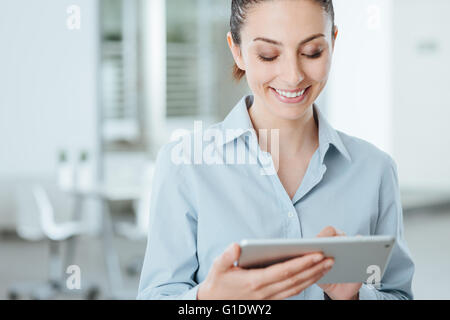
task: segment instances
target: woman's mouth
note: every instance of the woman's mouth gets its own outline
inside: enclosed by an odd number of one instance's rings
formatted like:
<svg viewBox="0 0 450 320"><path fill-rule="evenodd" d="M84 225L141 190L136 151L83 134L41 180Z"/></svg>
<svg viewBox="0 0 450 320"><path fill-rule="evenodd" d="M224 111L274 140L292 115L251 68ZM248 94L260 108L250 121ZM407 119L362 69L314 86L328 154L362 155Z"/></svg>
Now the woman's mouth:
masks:
<svg viewBox="0 0 450 320"><path fill-rule="evenodd" d="M305 89L294 92L286 91L284 91L280 89L275 89L271 87L270 88L271 90L275 95L278 100L284 103L291 103L289 104L295 103L299 103L304 100L308 93L311 86L310 86L306 88Z"/></svg>

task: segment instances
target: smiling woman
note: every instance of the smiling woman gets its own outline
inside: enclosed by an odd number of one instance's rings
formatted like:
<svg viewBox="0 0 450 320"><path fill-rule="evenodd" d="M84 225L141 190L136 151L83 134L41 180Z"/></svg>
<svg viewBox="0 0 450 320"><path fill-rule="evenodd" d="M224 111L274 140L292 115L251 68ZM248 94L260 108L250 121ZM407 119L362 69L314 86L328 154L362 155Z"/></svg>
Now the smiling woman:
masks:
<svg viewBox="0 0 450 320"><path fill-rule="evenodd" d="M403 233L403 218L398 184L396 164L390 156L369 143L336 130L329 124L315 103L328 80L337 33L332 0L232 0L230 30L226 37L235 62L234 75L238 81L245 75L252 94L242 97L224 121L209 128L221 132L226 139L213 139L203 147L224 157L229 149L251 152L248 136L254 137L264 129L270 134L277 130L277 139L266 141L260 134L257 155L265 152L275 170L272 174L261 175L262 162L239 164L174 163L172 156L177 149L178 140L167 144L159 151L152 191L150 227L146 254L142 272L138 298L143 299L358 299L409 299L413 297L411 289L414 266ZM234 265L241 255L238 243L243 239L254 239L330 237L346 235L390 235L396 238L390 261L377 289L365 283L345 283L323 284L317 282L333 267L334 259L315 252L261 269L243 269ZM193 158L188 149L185 156ZM231 129L235 134L226 136Z"/></svg>
<svg viewBox="0 0 450 320"><path fill-rule="evenodd" d="M233 13L230 23L231 30L228 35L228 42L236 62L233 68L234 79L239 80L245 75L252 91L255 95L255 110L264 105L266 110L282 118L295 119L302 115L311 104L315 101L327 82L335 40L337 36L337 28L334 24L334 9L331 1L316 0L312 1L233 1L232 7ZM296 104L303 104L303 108L291 108Z"/></svg>
<svg viewBox="0 0 450 320"><path fill-rule="evenodd" d="M250 6L254 5L265 0L254 0L252 1L232 1L232 11L236 14L232 14L230 21L231 33L234 43L241 46L241 37L240 33L246 17L245 16L244 12L248 10ZM334 23L334 9L332 1L322 0L315 0L316 3L320 4L326 13L328 13L330 18L332 27L331 34L335 38L337 35L337 31L336 27ZM236 80L240 80L245 74L245 70L240 69L235 63L233 69L233 74ZM277 45L283 45L280 42L268 39L262 38L257 38L254 40L261 40ZM315 39L315 38L319 36L323 36L323 34L318 35L314 35L300 43L303 44ZM260 58L264 61L272 61L276 58L266 58L261 56ZM318 58L321 53L319 52L309 56L312 58Z"/></svg>

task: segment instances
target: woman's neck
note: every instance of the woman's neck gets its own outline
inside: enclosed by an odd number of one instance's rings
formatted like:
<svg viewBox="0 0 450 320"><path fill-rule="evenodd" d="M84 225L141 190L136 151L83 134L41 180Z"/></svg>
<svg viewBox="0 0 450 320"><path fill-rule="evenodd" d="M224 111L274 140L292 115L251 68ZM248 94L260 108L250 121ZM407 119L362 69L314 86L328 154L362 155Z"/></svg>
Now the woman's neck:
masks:
<svg viewBox="0 0 450 320"><path fill-rule="evenodd" d="M272 148L271 143L276 143L269 138L265 141L265 136L258 134L259 130L266 129L268 132L268 137L272 136L274 130L279 129L278 153L282 156L286 156L291 157L299 154L310 153L307 151L315 150L318 146L318 128L314 116L313 106L308 107L300 118L293 120L284 119L274 116L269 110L259 103L255 96L253 104L249 110L249 114L254 128L258 136L261 147L265 149L263 146L267 146L267 150L262 150L271 153Z"/></svg>

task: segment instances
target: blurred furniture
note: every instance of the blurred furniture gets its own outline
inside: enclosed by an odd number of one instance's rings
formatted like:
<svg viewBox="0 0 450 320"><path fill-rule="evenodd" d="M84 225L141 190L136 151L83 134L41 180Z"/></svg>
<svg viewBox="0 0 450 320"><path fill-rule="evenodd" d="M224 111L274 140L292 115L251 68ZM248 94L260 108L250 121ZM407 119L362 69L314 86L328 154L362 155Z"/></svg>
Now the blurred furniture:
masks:
<svg viewBox="0 0 450 320"><path fill-rule="evenodd" d="M127 239L134 241L147 240L150 213L151 193L151 185L154 173L154 163L150 162L145 164L141 182L141 186L139 194L139 198L133 201L133 207L135 215L133 223L126 222L116 223L115 227L117 234ZM143 262L143 255L136 257L136 258L126 265L126 270L129 276L134 276L139 275L141 271Z"/></svg>
<svg viewBox="0 0 450 320"><path fill-rule="evenodd" d="M133 206L135 214L135 220L136 220L134 225L128 224L121 224L117 225L117 233L131 240L135 240L135 241L147 239L150 208L150 199L151 191L152 190L148 189L142 192L140 199L138 201L134 201ZM133 276L139 276L141 272L143 264L144 255L142 255L137 257L130 262L126 266L126 271L128 275Z"/></svg>
<svg viewBox="0 0 450 320"><path fill-rule="evenodd" d="M155 163L148 161L142 165L142 170L140 174L139 188L134 190L133 207L135 215L134 223L117 223L116 226L117 233L122 236L131 240L139 240L146 239L148 230L149 218L150 211L151 189L155 168Z"/></svg>
<svg viewBox="0 0 450 320"><path fill-rule="evenodd" d="M87 232L87 229L83 222L78 220L56 223L55 212L47 192L45 188L41 185L19 185L16 190L16 198L18 207L17 214L17 232L20 237L26 240L31 241L47 240L49 244L49 277L46 281L38 283L22 283L16 284L10 287L7 294L10 299L18 299L26 297L33 299L51 299L56 295L61 293L68 294L84 295L85 299L94 299L98 296L100 291L98 287L94 285L85 285L88 283L83 280L81 289L68 289L63 276L63 267L71 265L73 261L75 249L73 238ZM67 245L66 256L63 258L60 248L64 241ZM74 207L74 217L79 217L79 207Z"/></svg>
<svg viewBox="0 0 450 320"><path fill-rule="evenodd" d="M85 189L75 189L69 192L76 198L76 207L81 207L83 202L90 198L97 199L101 203L102 221L102 227L101 234L107 274L107 278L109 289L106 299L132 299L136 297L136 292L128 292L124 290L119 258L114 246L114 228L111 213L111 203L115 201L130 201L139 200L141 193L141 187L138 185L117 185L98 184Z"/></svg>

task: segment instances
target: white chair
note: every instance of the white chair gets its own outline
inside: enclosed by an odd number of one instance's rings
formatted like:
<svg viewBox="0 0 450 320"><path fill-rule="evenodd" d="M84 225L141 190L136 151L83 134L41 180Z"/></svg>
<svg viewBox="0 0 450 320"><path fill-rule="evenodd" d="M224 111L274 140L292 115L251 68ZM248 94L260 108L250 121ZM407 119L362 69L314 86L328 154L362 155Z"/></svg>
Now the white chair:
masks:
<svg viewBox="0 0 450 320"><path fill-rule="evenodd" d="M29 185L19 185L16 189L17 211L16 215L17 227L16 225L18 235L22 238L29 241L36 241L47 240L49 244L49 276L46 281L38 283L25 283L13 285L8 291L8 297L11 299L18 299L28 296L32 299L50 299L59 293L74 294L84 294L85 298L90 299L96 298L100 292L97 286L85 285L79 290L68 290L63 275L63 267L72 264L75 250L74 237L78 236L88 231L88 229L82 221L72 221L57 223L54 210L48 194L45 188L41 185ZM59 248L63 242L67 243L66 257L63 258Z"/></svg>

